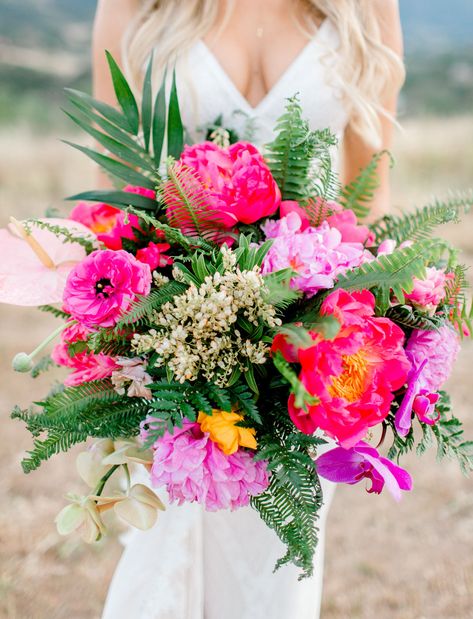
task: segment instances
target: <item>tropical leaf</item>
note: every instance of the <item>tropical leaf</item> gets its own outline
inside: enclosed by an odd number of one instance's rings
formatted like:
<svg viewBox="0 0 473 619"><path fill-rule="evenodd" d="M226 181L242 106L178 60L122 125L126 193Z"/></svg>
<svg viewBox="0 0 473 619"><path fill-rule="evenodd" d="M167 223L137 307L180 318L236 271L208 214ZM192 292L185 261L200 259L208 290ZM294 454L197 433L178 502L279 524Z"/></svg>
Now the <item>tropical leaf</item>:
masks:
<svg viewBox="0 0 473 619"><path fill-rule="evenodd" d="M168 156L173 157L176 161L180 157L184 147L184 130L181 117L176 82L176 73L174 70L173 75L168 114L168 118L167 133L168 137L167 152Z"/></svg>
<svg viewBox="0 0 473 619"><path fill-rule="evenodd" d="M153 151L155 163L159 168L161 161L166 129L166 77L167 73L165 71L161 86L156 97L154 108L152 123Z"/></svg>
<svg viewBox="0 0 473 619"><path fill-rule="evenodd" d="M138 107L135 98L127 81L118 65L111 54L106 50L106 55L110 70L111 75L116 97L119 104L123 111L124 116L126 117L130 129L133 134L138 135L140 123Z"/></svg>
<svg viewBox="0 0 473 619"><path fill-rule="evenodd" d="M148 63L143 84L141 107L141 123L146 152L149 152L150 148L153 111L152 88L153 52L152 52Z"/></svg>

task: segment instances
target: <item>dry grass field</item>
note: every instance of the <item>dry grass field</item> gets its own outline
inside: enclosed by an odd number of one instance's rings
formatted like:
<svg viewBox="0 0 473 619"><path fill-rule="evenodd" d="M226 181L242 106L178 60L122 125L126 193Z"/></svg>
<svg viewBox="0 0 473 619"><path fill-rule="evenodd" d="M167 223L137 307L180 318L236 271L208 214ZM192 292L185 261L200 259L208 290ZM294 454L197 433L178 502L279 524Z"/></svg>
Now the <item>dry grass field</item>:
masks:
<svg viewBox="0 0 473 619"><path fill-rule="evenodd" d="M405 462L415 478L415 490L397 506L388 495L367 495L362 486L339 488L333 505L328 533L323 619L473 619L473 481L463 478L454 462L435 463L434 453L419 459L408 457ZM89 548L74 539L59 538L52 520L63 504L63 493L78 487L74 469L74 453L59 457L26 478L22 473L19 460L30 442L22 425L9 420L9 412L14 404L25 404L44 393L49 377L35 381L10 371L10 360L16 351L32 349L51 328L55 320L30 310L0 307L0 355L0 472L0 619L98 619L111 574L121 551L116 537ZM82 157L52 137L34 137L19 129L0 133L0 225L4 225L10 213L18 217L42 214L47 206L61 206L61 197L92 186L93 169ZM405 126L394 151L398 164L394 172L394 204L398 207L427 202L433 194L444 195L449 188L465 188L473 185L473 117L447 120L410 121ZM473 344L466 343L450 385L457 411L473 437L471 369L473 365ZM462 225L443 232L463 248L466 262L473 264L473 215L467 216Z"/></svg>

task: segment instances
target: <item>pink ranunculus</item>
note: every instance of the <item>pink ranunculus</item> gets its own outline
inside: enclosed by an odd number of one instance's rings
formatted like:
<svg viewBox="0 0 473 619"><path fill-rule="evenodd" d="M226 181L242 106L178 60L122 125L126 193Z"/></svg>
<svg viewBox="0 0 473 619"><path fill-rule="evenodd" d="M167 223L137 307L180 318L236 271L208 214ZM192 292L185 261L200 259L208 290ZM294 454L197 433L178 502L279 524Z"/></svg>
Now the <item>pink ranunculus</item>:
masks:
<svg viewBox="0 0 473 619"><path fill-rule="evenodd" d="M170 249L170 244L166 243L157 243L150 242L147 247L138 250L135 257L141 262L148 264L152 271L156 269L171 265L173 261L172 257L168 256L164 253Z"/></svg>
<svg viewBox="0 0 473 619"><path fill-rule="evenodd" d="M77 221L88 227L96 234L98 239L109 249L115 250L119 250L123 248L123 244L122 239L136 240L136 238L134 230L140 228L139 218L133 214L128 214L112 206L103 203L89 204L80 202L72 211L69 217L72 220ZM156 192L146 188L128 185L122 191L138 194L156 200Z"/></svg>
<svg viewBox="0 0 473 619"><path fill-rule="evenodd" d="M412 292L405 294L406 300L411 302L414 306L426 311L434 311L445 296L445 289L447 278L444 270L433 267L426 268L426 277L423 279L413 278L414 286Z"/></svg>
<svg viewBox="0 0 473 619"><path fill-rule="evenodd" d="M91 254L71 271L67 281L64 293L64 304L69 313L84 326L92 328L99 326L104 327L113 327L138 296L149 294L151 283L151 271L148 265L139 261L131 254L123 250L98 250Z"/></svg>
<svg viewBox="0 0 473 619"><path fill-rule="evenodd" d="M338 447L328 451L317 458L315 462L318 474L322 477L336 483L356 484L366 478L371 480L371 486L367 492L380 494L385 485L396 500L400 500L402 490L409 492L412 488L412 479L409 473L388 459L379 455L379 452L364 441L361 441L349 449Z"/></svg>
<svg viewBox="0 0 473 619"><path fill-rule="evenodd" d="M231 192L232 210L237 220L245 224L252 224L259 220L273 215L277 210L281 201L281 193L271 173L260 152L250 143L239 142L230 146L228 150L232 161L232 188Z"/></svg>
<svg viewBox="0 0 473 619"><path fill-rule="evenodd" d="M344 273L348 270L359 266L371 258L360 242L343 242L340 231L331 227L326 220L317 228L309 227L302 231L302 222L298 212L292 211L284 218L276 221L268 220L263 227L266 236L273 239L273 243L263 262L263 275L287 268L291 268L296 274L291 280L291 286L302 291L309 297L315 295L319 290L332 288L337 276Z"/></svg>
<svg viewBox="0 0 473 619"><path fill-rule="evenodd" d="M59 365L70 368L73 370L64 381L65 386L76 386L91 381L110 377L115 369L118 367L114 358L103 353L94 353L86 349L79 351L75 354L70 353L69 345L79 342L85 342L92 331L77 323L67 328L62 332L60 343L56 345L52 352L51 356L54 362Z"/></svg>
<svg viewBox="0 0 473 619"><path fill-rule="evenodd" d="M253 454L241 448L230 456L225 455L218 445L210 439L209 433L202 432L199 424L185 420L181 429L175 427L173 434L167 433L157 440L153 447L154 454L151 475L152 484L157 487L165 486L172 501L181 504L185 502L199 502L210 512L228 508L232 510L249 505L250 497L256 496L265 491L269 483L267 463L261 460L255 460ZM154 423L150 417L143 426ZM142 438L146 439L147 433L143 428Z"/></svg>
<svg viewBox="0 0 473 619"><path fill-rule="evenodd" d="M289 400L289 413L296 426L302 431L309 434L320 428L346 448L352 447L365 436L369 428L379 424L388 416L395 392L405 384L411 365L404 350L404 332L389 319L374 316L375 298L368 290L350 293L338 289L326 298L321 309L322 315L332 315L341 323L340 331L334 339L328 340L318 333L312 333L314 345L298 349L298 361L301 367L300 378L308 393L318 399L318 403L303 409L297 408L292 394Z"/></svg>
<svg viewBox="0 0 473 619"><path fill-rule="evenodd" d="M365 245L371 245L375 238L374 233L371 232L367 226L358 224L355 213L351 210L345 209L328 216L327 220L330 226L340 231L343 242L356 242Z"/></svg>

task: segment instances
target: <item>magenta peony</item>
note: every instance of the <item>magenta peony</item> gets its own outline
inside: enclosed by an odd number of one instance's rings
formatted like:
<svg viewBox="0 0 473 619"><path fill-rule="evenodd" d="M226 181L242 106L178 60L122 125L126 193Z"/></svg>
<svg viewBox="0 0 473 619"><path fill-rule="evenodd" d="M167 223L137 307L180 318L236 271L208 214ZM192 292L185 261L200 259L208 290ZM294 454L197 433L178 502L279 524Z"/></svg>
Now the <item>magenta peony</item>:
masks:
<svg viewBox="0 0 473 619"><path fill-rule="evenodd" d="M294 423L301 431L310 434L319 428L346 448L352 447L365 436L369 428L381 423L387 416L396 391L405 384L411 365L403 348L404 332L389 319L374 316L375 298L368 290L350 293L339 289L329 295L322 304L322 315L332 315L340 322L341 328L334 340L326 340L320 334L312 333L314 345L298 349L298 360L301 366L300 379L308 392L318 399L318 403L303 409L296 408L294 396L289 397L289 413ZM284 356L287 348L276 342L271 352L279 351Z"/></svg>
<svg viewBox="0 0 473 619"><path fill-rule="evenodd" d="M327 289L332 287L337 276L371 259L361 242L343 242L341 233L335 228L331 227L326 221L316 228L309 226L302 230L302 219L296 211L292 211L283 219L274 221L270 220L265 223L263 230L268 238L275 239L263 262L263 275L287 268L292 268L296 274L291 281L291 286L304 292L308 297L312 296L322 289Z"/></svg>
<svg viewBox="0 0 473 619"><path fill-rule="evenodd" d="M275 213L281 201L280 192L262 156L254 146L248 143L239 142L226 149L222 148L211 142L205 142L191 146L186 146L177 165L183 170L187 169L193 172L202 185L198 189L204 192L206 203L199 216L207 225L211 221L215 224L217 239L219 230L233 230L239 222L249 224ZM172 224L180 228L185 232L193 223L185 211L180 209L180 197L169 184L167 188L167 215ZM193 185L192 178L184 178L186 183Z"/></svg>
<svg viewBox="0 0 473 619"><path fill-rule="evenodd" d="M117 323L123 314L138 296L149 294L151 283L151 271L148 265L138 261L133 255L123 250L114 251L108 250L99 250L92 253L72 270L68 278L64 292L64 303L67 311L85 327L112 327Z"/></svg>
<svg viewBox="0 0 473 619"><path fill-rule="evenodd" d="M366 479L371 480L371 486L367 492L380 494L385 485L397 501L401 499L401 490L408 491L412 490L412 479L409 473L388 459L379 455L378 451L365 442L361 441L349 449L336 448L326 452L316 459L317 472L322 477L336 483L343 483L354 484Z"/></svg>
<svg viewBox="0 0 473 619"><path fill-rule="evenodd" d="M150 478L155 487L166 486L171 502L199 502L210 512L229 508L233 510L248 505L251 496L256 496L266 490L269 482L266 461L256 461L251 453L242 449L228 456L210 438L209 434L201 431L199 424L185 420L182 429L175 428L173 434L167 433L153 445L154 455ZM142 430L142 438L146 439L146 430ZM152 419L148 419L146 423L152 423Z"/></svg>
<svg viewBox="0 0 473 619"><path fill-rule="evenodd" d="M101 353L95 354L85 349L71 355L69 345L79 342L85 342L91 331L80 324L74 324L62 331L61 338L61 342L55 346L52 352L51 357L56 364L73 369L64 381L65 386L75 386L80 385L85 382L111 377L113 372L118 367L114 358L108 355Z"/></svg>

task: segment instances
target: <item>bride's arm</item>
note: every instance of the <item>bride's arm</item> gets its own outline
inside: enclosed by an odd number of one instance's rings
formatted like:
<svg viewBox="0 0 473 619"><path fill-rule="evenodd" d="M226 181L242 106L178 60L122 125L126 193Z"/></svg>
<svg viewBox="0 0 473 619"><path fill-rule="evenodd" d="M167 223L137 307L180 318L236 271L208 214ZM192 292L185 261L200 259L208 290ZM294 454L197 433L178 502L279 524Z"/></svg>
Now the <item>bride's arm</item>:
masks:
<svg viewBox="0 0 473 619"><path fill-rule="evenodd" d="M94 97L111 105L116 106L116 101L105 54L105 50L109 51L121 66L122 60L121 47L125 32L140 7L140 0L99 0L96 12L93 30L92 53L93 87ZM98 182L101 188L110 187L111 183L105 174L98 172Z"/></svg>
<svg viewBox="0 0 473 619"><path fill-rule="evenodd" d="M378 16L383 42L402 57L403 53L403 40L399 13L398 0L376 0L373 4ZM345 132L344 141L344 163L343 170L344 182L350 182L359 174L360 168L366 167L376 150L366 144L361 137L349 129ZM389 212L390 204L389 157L383 157L378 168L380 184L373 201L371 219L375 219ZM378 150L391 149L394 129L393 122L381 116L382 138L382 147ZM398 93L389 94L383 103L386 110L395 117L396 113Z"/></svg>

